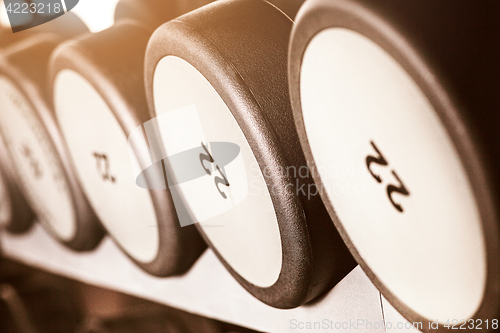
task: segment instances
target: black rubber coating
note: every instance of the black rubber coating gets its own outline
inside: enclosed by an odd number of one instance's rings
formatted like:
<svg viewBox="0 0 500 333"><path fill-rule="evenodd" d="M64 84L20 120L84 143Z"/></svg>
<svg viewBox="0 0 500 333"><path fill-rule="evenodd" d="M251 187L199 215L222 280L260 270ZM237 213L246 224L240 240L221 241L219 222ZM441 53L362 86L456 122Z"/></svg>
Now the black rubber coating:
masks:
<svg viewBox="0 0 500 333"><path fill-rule="evenodd" d="M51 61L50 78L50 87L53 87L57 74L64 69L71 69L83 76L100 94L112 111L127 137L138 127L150 119L144 92L144 60L146 47L153 30L131 20L123 20L112 27L97 34L89 34L63 44L55 51ZM153 261L147 263L141 262L129 256L142 269L156 276L168 276L181 274L188 270L194 262L207 247L194 226L181 227L177 217L172 199L168 190L149 190L158 220L159 230L159 252Z"/></svg>
<svg viewBox="0 0 500 333"><path fill-rule="evenodd" d="M295 166L296 170L306 164L299 142L292 115L288 91L287 72L287 50L292 21L278 9L265 1L257 0L235 0L231 1L218 1L165 24L158 29L151 38L146 55L146 91L151 114L155 115L153 101L153 75L158 62L167 55L174 55L187 61L205 76L228 106L246 138L261 169L272 170L285 166ZM269 305L280 308L292 308L308 302L322 294L339 281L354 267L355 263L334 227L318 195L309 198L298 189L303 185L314 186L312 178L300 178L298 188L294 176L273 172L264 176L270 191L278 222L282 241L283 259L282 270L276 283L268 288L257 287L244 279L229 266L206 237L208 243L234 277L253 295Z"/></svg>
<svg viewBox="0 0 500 333"><path fill-rule="evenodd" d="M78 251L84 251L94 249L103 237L103 232L92 209L87 201L75 176L66 147L55 121L54 114L48 99L47 89L48 75L48 67L50 55L62 40L59 36L52 34L38 34L10 46L5 51L5 57L0 60L0 74L10 79L25 96L35 111L34 116L38 118L43 126L42 130L46 132L51 144L56 151L72 196L74 211L77 225L75 235L71 240L65 241L57 237L55 233L48 229L50 233L62 243L71 248Z"/></svg>
<svg viewBox="0 0 500 333"><path fill-rule="evenodd" d="M480 63L480 59L492 60L500 53L496 41L500 36L499 26L492 27L500 11L498 2L486 1L479 4L462 1L417 1L380 0L374 1L322 0L312 0L306 2L297 15L297 21L292 34L289 56L289 74L291 97L296 124L304 151L312 169L316 169L303 121L300 96L300 69L305 50L312 38L322 30L332 27L343 27L359 32L374 41L389 53L411 76L429 100L448 131L470 180L482 220L483 234L485 239L487 260L487 279L483 302L472 319L493 319L498 312L500 295L500 236L498 218L498 178L496 170L500 167L498 150L500 146L499 119L498 112L490 112L493 105L498 106L499 95L490 83L494 80L498 83L500 70L497 57L495 62ZM377 287L396 309L411 322L423 322L424 331L429 331L428 321L396 298L371 270L352 244L326 195L324 201L333 220L357 261ZM315 172L317 184L321 184L319 173ZM440 322L439 332L447 332ZM482 43L476 38L485 38ZM488 34L482 34L486 28ZM483 96L485 101L478 101Z"/></svg>
<svg viewBox="0 0 500 333"><path fill-rule="evenodd" d="M30 229L33 224L34 218L34 214L21 191L17 183L16 176L11 164L8 151L4 144L2 139L0 137L0 176L4 181L7 188L7 194L9 198L11 206L11 220L3 228L9 232L15 234L20 234L25 232Z"/></svg>

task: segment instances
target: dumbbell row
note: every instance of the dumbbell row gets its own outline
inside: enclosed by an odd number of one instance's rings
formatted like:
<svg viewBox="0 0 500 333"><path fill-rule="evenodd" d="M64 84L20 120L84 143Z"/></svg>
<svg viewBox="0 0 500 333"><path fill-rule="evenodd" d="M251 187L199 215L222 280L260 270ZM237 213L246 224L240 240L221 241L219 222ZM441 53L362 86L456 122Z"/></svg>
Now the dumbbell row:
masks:
<svg viewBox="0 0 500 333"><path fill-rule="evenodd" d="M156 1L137 9L138 2L123 0L117 8L117 24L97 34L83 34L64 42L53 35L26 39L5 48L0 79L2 107L0 125L20 186L39 220L60 241L75 250L93 250L106 231L138 266L156 276L170 276L185 273L208 244L239 283L259 300L277 308L293 308L309 302L328 291L359 263L384 296L410 321L429 323L439 319L493 319L497 313L500 286L498 225L495 194L498 187L487 165L494 169L497 146L486 145L474 137L474 122L465 122L467 107L460 107L443 85L412 28L425 11L387 1L386 6L402 17L368 2L309 0L300 10L294 25L295 9L285 14L269 2L257 0L218 1L200 8L159 15L173 7ZM18 193L8 170L6 193ZM30 212L25 203L16 203L12 212ZM352 170L356 176L342 178L334 170ZM480 109L473 118L489 117ZM12 226L24 220L11 218Z"/></svg>

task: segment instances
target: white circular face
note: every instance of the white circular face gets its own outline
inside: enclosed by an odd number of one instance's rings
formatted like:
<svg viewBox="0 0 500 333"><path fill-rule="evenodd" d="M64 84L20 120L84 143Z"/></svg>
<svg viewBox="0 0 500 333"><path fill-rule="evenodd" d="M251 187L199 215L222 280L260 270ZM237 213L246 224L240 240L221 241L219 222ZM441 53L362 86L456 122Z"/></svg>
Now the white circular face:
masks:
<svg viewBox="0 0 500 333"><path fill-rule="evenodd" d="M31 206L34 210L42 224L48 227L58 237L65 241L69 241L74 237L76 230L76 218L70 190L58 154L42 124L35 112L24 96L8 78L0 76L0 104L2 108L0 120L1 131L15 167L14 168L19 176L20 185Z"/></svg>
<svg viewBox="0 0 500 333"><path fill-rule="evenodd" d="M152 261L157 257L159 249L159 228L154 207L149 191L137 186L132 171L132 163L138 163L134 156L132 161L129 155L127 137L111 110L101 96L91 84L79 74L71 70L63 70L57 76L55 82L54 97L57 118L69 148L78 176L91 204L99 218L112 236L130 256L141 262L147 263Z"/></svg>
<svg viewBox="0 0 500 333"><path fill-rule="evenodd" d="M12 204L10 198L8 189L5 181L2 174L0 172L0 227L4 227L10 223L12 218Z"/></svg>
<svg viewBox="0 0 500 333"><path fill-rule="evenodd" d="M199 222L205 234L227 263L239 274L249 282L259 287L269 287L276 282L281 271L282 261L281 239L277 219L268 189L261 171L246 139L233 116L217 92L203 75L189 63L179 57L167 56L160 61L156 69L153 83L155 109L164 147L172 168L174 181L169 180L170 189L182 224L188 224L183 213L183 205L190 214L191 222ZM189 174L184 170L193 170Z"/></svg>
<svg viewBox="0 0 500 333"><path fill-rule="evenodd" d="M468 319L475 313L483 297L486 278L486 257L480 217L468 178L450 137L436 112L421 90L404 69L387 53L375 43L357 32L341 28L329 28L317 34L308 45L302 62L300 87L304 122L312 154L318 167L325 191L347 234L362 258L382 283L397 297L410 308L428 319Z"/></svg>

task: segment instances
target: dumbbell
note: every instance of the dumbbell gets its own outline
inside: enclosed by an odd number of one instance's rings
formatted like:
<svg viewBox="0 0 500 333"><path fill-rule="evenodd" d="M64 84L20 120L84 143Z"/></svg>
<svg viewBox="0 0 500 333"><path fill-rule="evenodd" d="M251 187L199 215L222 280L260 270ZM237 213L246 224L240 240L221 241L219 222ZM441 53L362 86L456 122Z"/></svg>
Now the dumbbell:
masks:
<svg viewBox="0 0 500 333"><path fill-rule="evenodd" d="M498 310L500 286L500 264L497 198L498 184L490 171L498 169L498 135L476 124L491 121L490 127L498 127L498 116L474 101L479 91L491 104L492 90L485 85L477 87L476 75L491 78L471 55L487 58L495 52L486 47L477 47L478 40L498 10L492 2L477 4L457 2L425 2L321 0L309 0L300 10L292 33L289 57L289 76L292 105L301 143L322 198L334 223L357 261L386 299L411 322L422 322L424 331L447 331L445 323L493 319ZM353 179L335 176L334 170L352 170ZM491 28L485 36L498 37L499 28ZM494 140L483 140L488 136Z"/></svg>
<svg viewBox="0 0 500 333"><path fill-rule="evenodd" d="M0 146L1 163L0 167L3 171L6 194L4 205L5 210L4 223L4 228L10 232L21 233L25 231L31 226L34 215L17 184L15 172L11 166L12 162L5 146L2 142ZM7 27L2 26L0 30L0 49L4 49L24 39L32 37L38 34L51 33L57 34L67 38L85 31L85 25L72 13L68 13L67 16L61 17L40 26L35 27L26 31L14 33Z"/></svg>
<svg viewBox="0 0 500 333"><path fill-rule="evenodd" d="M15 173L12 168L10 159L6 148L0 137L0 228L4 229L12 233L21 233L27 230L31 227L34 217L33 213L17 184Z"/></svg>
<svg viewBox="0 0 500 333"><path fill-rule="evenodd" d="M79 0L45 0L41 1L23 0L5 0L0 2L0 12L6 15L0 20L0 24L10 27L10 30L16 33L27 31L31 32L34 28L44 30L47 28L46 24L48 23L54 25L53 21L64 22L59 19L74 8L78 4ZM71 27L65 26L66 29L71 29Z"/></svg>
<svg viewBox="0 0 500 333"><path fill-rule="evenodd" d="M140 267L153 275L166 276L183 273L188 269L206 247L201 238L194 227L181 228L172 202L166 189L138 187L133 175L134 165L144 165L143 152L137 147L147 145L147 140L133 141L129 151L129 137L136 128L149 120L144 88L144 56L149 39L159 21L174 17L181 13L167 11L174 2L166 1L135 2L126 1L117 5L116 25L97 34L89 34L61 45L54 53L51 61L50 84L57 120L68 145L72 159L85 192L103 226L121 249ZM125 10L128 6L141 8L141 11Z"/></svg>
<svg viewBox="0 0 500 333"><path fill-rule="evenodd" d="M152 157L151 165L162 162L168 185L181 225L195 224L211 248L238 282L259 300L277 308L292 308L308 302L322 294L347 274L354 266L353 260L333 225L310 177L294 125L288 93L287 68L287 50L292 21L274 6L264 1L235 0L231 1L217 1L162 25L152 36L146 54L146 91L152 119L143 127L148 137Z"/></svg>
<svg viewBox="0 0 500 333"><path fill-rule="evenodd" d="M68 158L67 151L55 121L54 115L47 98L47 82L48 60L53 50L64 38L58 33L37 33L10 45L3 50L0 60L0 97L2 108L0 119L1 134L6 145L12 167L15 171L19 185L33 210L44 227L57 239L66 245L76 250L88 250L94 248L102 237L102 231L73 173L72 166ZM83 25L75 17L73 21L68 22L67 30L72 30L73 23L77 31Z"/></svg>

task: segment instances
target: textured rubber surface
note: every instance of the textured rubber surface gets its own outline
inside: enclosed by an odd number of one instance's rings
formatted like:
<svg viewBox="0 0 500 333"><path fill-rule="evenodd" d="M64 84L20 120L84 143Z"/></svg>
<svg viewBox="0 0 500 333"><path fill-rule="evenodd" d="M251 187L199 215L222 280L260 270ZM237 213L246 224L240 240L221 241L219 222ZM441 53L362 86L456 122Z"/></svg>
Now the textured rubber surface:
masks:
<svg viewBox="0 0 500 333"><path fill-rule="evenodd" d="M146 57L146 91L152 116L154 112L152 89L154 72L159 60L168 55L174 55L187 61L205 76L228 106L250 145L261 169L278 165L299 168L306 165L294 125L288 92L287 71L287 51L292 22L287 16L270 4L259 0L238 0L234 1L219 1L180 17L160 27L150 41ZM275 284L267 288L260 288L246 281L225 262L209 240L205 238L234 277L253 295L269 305L280 308L292 308L311 301L343 278L356 265L335 229L319 197L314 195L310 200L293 186L286 186L297 182L291 176L276 174L264 176L269 188L278 189L279 195L271 195L277 218L282 241L283 261L281 273ZM313 186L311 178L300 178L299 183Z"/></svg>
<svg viewBox="0 0 500 333"><path fill-rule="evenodd" d="M490 93L482 103L477 102L478 96L483 94L467 80L475 80L479 77L491 79L491 75L485 75L487 65L478 66L483 70L474 73L471 55L485 48L473 48L482 28L472 28L471 22L480 23L480 18L490 17L485 8L494 9L492 3L480 9L473 3L442 2L436 3L430 1L413 3L388 0L376 1L313 0L306 3L299 12L291 40L289 62L290 88L294 114L302 145L311 166L315 168L314 159L309 145L302 115L300 95L300 71L305 49L313 37L321 31L330 27L343 27L359 32L377 43L401 64L425 94L440 117L453 140L471 182L481 215L487 255L487 282L483 301L473 319L493 319L498 311L498 302L500 291L500 261L497 201L498 183L487 166L498 165L498 131L492 131L491 127L498 126L498 114L493 114L485 106L491 107L498 98L493 96L487 84L482 85ZM428 332L427 320L418 314L394 296L380 281L363 260L350 240L329 200L324 198L326 205L342 236L362 268L392 305L411 322L424 322L424 330ZM482 53L487 60L497 51L493 49ZM492 29L488 39L492 36L499 36L498 29ZM441 78L452 90L445 89L441 82ZM446 332L447 328L440 326L439 331ZM455 92L460 90L461 94L456 98ZM493 144L484 138L494 139ZM316 182L322 183L318 175Z"/></svg>
<svg viewBox="0 0 500 333"><path fill-rule="evenodd" d="M76 40L63 44L55 51L51 61L50 78L52 88L58 73L65 69L71 69L83 76L101 95L118 121L127 137L138 127L150 119L145 98L143 74L144 58L146 47L153 30L131 20L117 23L115 26L99 33L86 35ZM189 268L204 250L206 246L194 226L190 226L181 228L168 190L149 190L154 205L159 227L159 250L154 260L148 263L143 263L129 256L139 267L156 276L169 276L183 273Z"/></svg>
<svg viewBox="0 0 500 333"><path fill-rule="evenodd" d="M76 232L74 237L68 241L58 240L69 247L78 251L90 250L96 247L102 238L103 233L94 213L88 203L74 174L71 163L68 158L67 149L55 121L54 115L49 102L47 89L48 75L48 66L50 55L62 40L54 34L41 34L29 38L11 46L5 52L5 58L0 63L0 73L10 79L20 89L34 109L43 126L41 130L45 131L51 142L50 143L58 154L59 161L63 168L72 198L72 203L75 211L76 225ZM55 234L49 230L56 238Z"/></svg>

